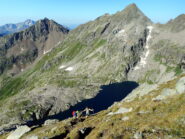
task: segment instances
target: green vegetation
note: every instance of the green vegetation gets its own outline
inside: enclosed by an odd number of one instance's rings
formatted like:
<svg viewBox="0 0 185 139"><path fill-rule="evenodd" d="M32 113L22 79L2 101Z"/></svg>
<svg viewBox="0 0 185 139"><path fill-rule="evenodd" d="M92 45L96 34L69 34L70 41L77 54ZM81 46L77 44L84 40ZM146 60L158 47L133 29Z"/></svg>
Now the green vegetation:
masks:
<svg viewBox="0 0 185 139"><path fill-rule="evenodd" d="M161 63L159 64L163 64L161 62L162 56L158 54L154 56L154 59L155 61Z"/></svg>
<svg viewBox="0 0 185 139"><path fill-rule="evenodd" d="M93 45L96 49L97 48L103 45L108 41L105 40L95 40Z"/></svg>
<svg viewBox="0 0 185 139"><path fill-rule="evenodd" d="M85 47L87 47L87 46L79 42L77 43L75 43L73 44L64 51L64 56L65 56L67 61L72 60L75 56L81 52L83 51L81 50Z"/></svg>
<svg viewBox="0 0 185 139"><path fill-rule="evenodd" d="M78 80L67 80L69 79L65 80L61 79L62 80L58 80L58 84L57 82L58 86L62 87L60 86L65 87L72 87L70 88L77 86L78 84Z"/></svg>
<svg viewBox="0 0 185 139"><path fill-rule="evenodd" d="M146 72L145 76L141 79L140 78L139 83L143 83L147 82L149 84L154 84L155 83L157 78L156 77L159 73L160 75L160 71L158 70L150 70Z"/></svg>
<svg viewBox="0 0 185 139"><path fill-rule="evenodd" d="M24 79L20 77L15 77L17 78L13 78L9 80L7 84L4 84L0 91L0 100L8 98L8 97L16 94L24 87L25 87L24 84L25 86L25 81Z"/></svg>
<svg viewBox="0 0 185 139"><path fill-rule="evenodd" d="M176 76L181 74L183 72L181 68L179 67L181 66L178 66L174 69Z"/></svg>
<svg viewBox="0 0 185 139"><path fill-rule="evenodd" d="M174 71L174 67L168 66L167 65L166 72L168 73Z"/></svg>

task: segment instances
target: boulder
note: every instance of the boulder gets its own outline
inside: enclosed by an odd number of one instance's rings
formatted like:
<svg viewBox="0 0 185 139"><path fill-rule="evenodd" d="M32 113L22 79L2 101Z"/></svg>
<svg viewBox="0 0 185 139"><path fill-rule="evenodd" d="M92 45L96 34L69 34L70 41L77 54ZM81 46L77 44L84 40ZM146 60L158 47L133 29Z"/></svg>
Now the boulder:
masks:
<svg viewBox="0 0 185 139"><path fill-rule="evenodd" d="M108 115L121 114L130 112L134 109L132 108L120 108L118 111L114 112L112 112L108 113Z"/></svg>
<svg viewBox="0 0 185 139"><path fill-rule="evenodd" d="M38 136L34 136L36 135L25 138L27 139L39 139Z"/></svg>
<svg viewBox="0 0 185 139"><path fill-rule="evenodd" d="M49 125L54 124L59 122L59 120L57 119L48 119L50 120L46 120L44 123L44 125Z"/></svg>
<svg viewBox="0 0 185 139"><path fill-rule="evenodd" d="M127 96L121 101L129 102L134 100L134 99L139 97L139 98L145 95L146 95L159 86L156 84L150 85L146 83L143 84L139 86L139 87L135 89Z"/></svg>
<svg viewBox="0 0 185 139"><path fill-rule="evenodd" d="M6 131L2 130L0 131L0 135L4 134L5 132Z"/></svg>
<svg viewBox="0 0 185 139"><path fill-rule="evenodd" d="M30 128L29 127L25 125L26 126L21 126L16 129L16 130L11 133L10 134L7 138L8 139L18 139L26 133L30 131L32 129Z"/></svg>
<svg viewBox="0 0 185 139"><path fill-rule="evenodd" d="M134 139L142 139L142 132L136 132L134 135Z"/></svg>
<svg viewBox="0 0 185 139"><path fill-rule="evenodd" d="M181 77L183 78L180 78L177 82L175 86L175 89L172 89L166 88L162 90L161 94L151 100L156 101L158 101L163 100L170 96L174 96L173 95L185 93L185 77Z"/></svg>
<svg viewBox="0 0 185 139"><path fill-rule="evenodd" d="M151 100L156 101L158 101L163 100L170 96L172 96L178 93L175 91L177 90L166 88L162 90L161 94Z"/></svg>
<svg viewBox="0 0 185 139"><path fill-rule="evenodd" d="M121 119L121 120L126 121L130 119L128 118L130 117L126 116Z"/></svg>

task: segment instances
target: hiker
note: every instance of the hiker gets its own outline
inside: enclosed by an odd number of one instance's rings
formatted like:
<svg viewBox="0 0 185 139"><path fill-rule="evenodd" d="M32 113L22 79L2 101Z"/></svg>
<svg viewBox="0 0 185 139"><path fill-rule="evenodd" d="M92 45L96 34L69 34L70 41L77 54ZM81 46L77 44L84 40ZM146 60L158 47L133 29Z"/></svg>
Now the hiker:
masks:
<svg viewBox="0 0 185 139"><path fill-rule="evenodd" d="M77 116L77 118L81 117L82 113L81 112L77 110L76 112Z"/></svg>
<svg viewBox="0 0 185 139"><path fill-rule="evenodd" d="M75 117L76 119L77 115L76 111L72 111L72 115L74 119Z"/></svg>
<svg viewBox="0 0 185 139"><path fill-rule="evenodd" d="M92 111L93 113L94 110L87 107L86 107L83 112L87 113L86 114L86 118L90 115L90 111Z"/></svg>

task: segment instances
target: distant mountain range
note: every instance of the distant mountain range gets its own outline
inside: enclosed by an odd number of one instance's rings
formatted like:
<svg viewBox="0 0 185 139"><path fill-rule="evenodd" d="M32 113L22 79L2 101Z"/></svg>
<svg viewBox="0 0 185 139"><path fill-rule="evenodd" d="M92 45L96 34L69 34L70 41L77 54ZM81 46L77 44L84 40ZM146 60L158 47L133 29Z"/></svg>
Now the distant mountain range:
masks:
<svg viewBox="0 0 185 139"><path fill-rule="evenodd" d="M14 24L6 24L2 26L0 26L0 37L6 35L21 31L26 29L35 24L35 21L29 19L27 20L26 21Z"/></svg>

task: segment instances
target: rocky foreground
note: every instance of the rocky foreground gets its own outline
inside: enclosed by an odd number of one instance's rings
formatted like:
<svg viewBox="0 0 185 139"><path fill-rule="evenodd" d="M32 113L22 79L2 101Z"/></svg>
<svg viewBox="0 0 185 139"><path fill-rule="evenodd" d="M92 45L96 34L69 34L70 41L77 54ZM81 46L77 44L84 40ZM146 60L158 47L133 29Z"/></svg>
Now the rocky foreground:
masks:
<svg viewBox="0 0 185 139"><path fill-rule="evenodd" d="M16 130L9 133L6 133L0 136L1 139L8 137L8 139L16 139L15 136L21 136L21 139L26 139L51 138L55 139L59 138L74 139L80 139L84 138L91 139L97 139L102 138L106 139L125 138L123 139L132 138L139 139L144 138L151 139L160 138L169 139L167 138L176 139L183 138L185 135L185 85L185 74L184 74L174 79L162 84L158 85L155 89L151 89L140 87L135 90L123 100L114 104L106 110L100 112L87 118L83 117L76 119L70 118L62 121L54 120L48 120L41 126L28 127L26 126L18 127Z"/></svg>

